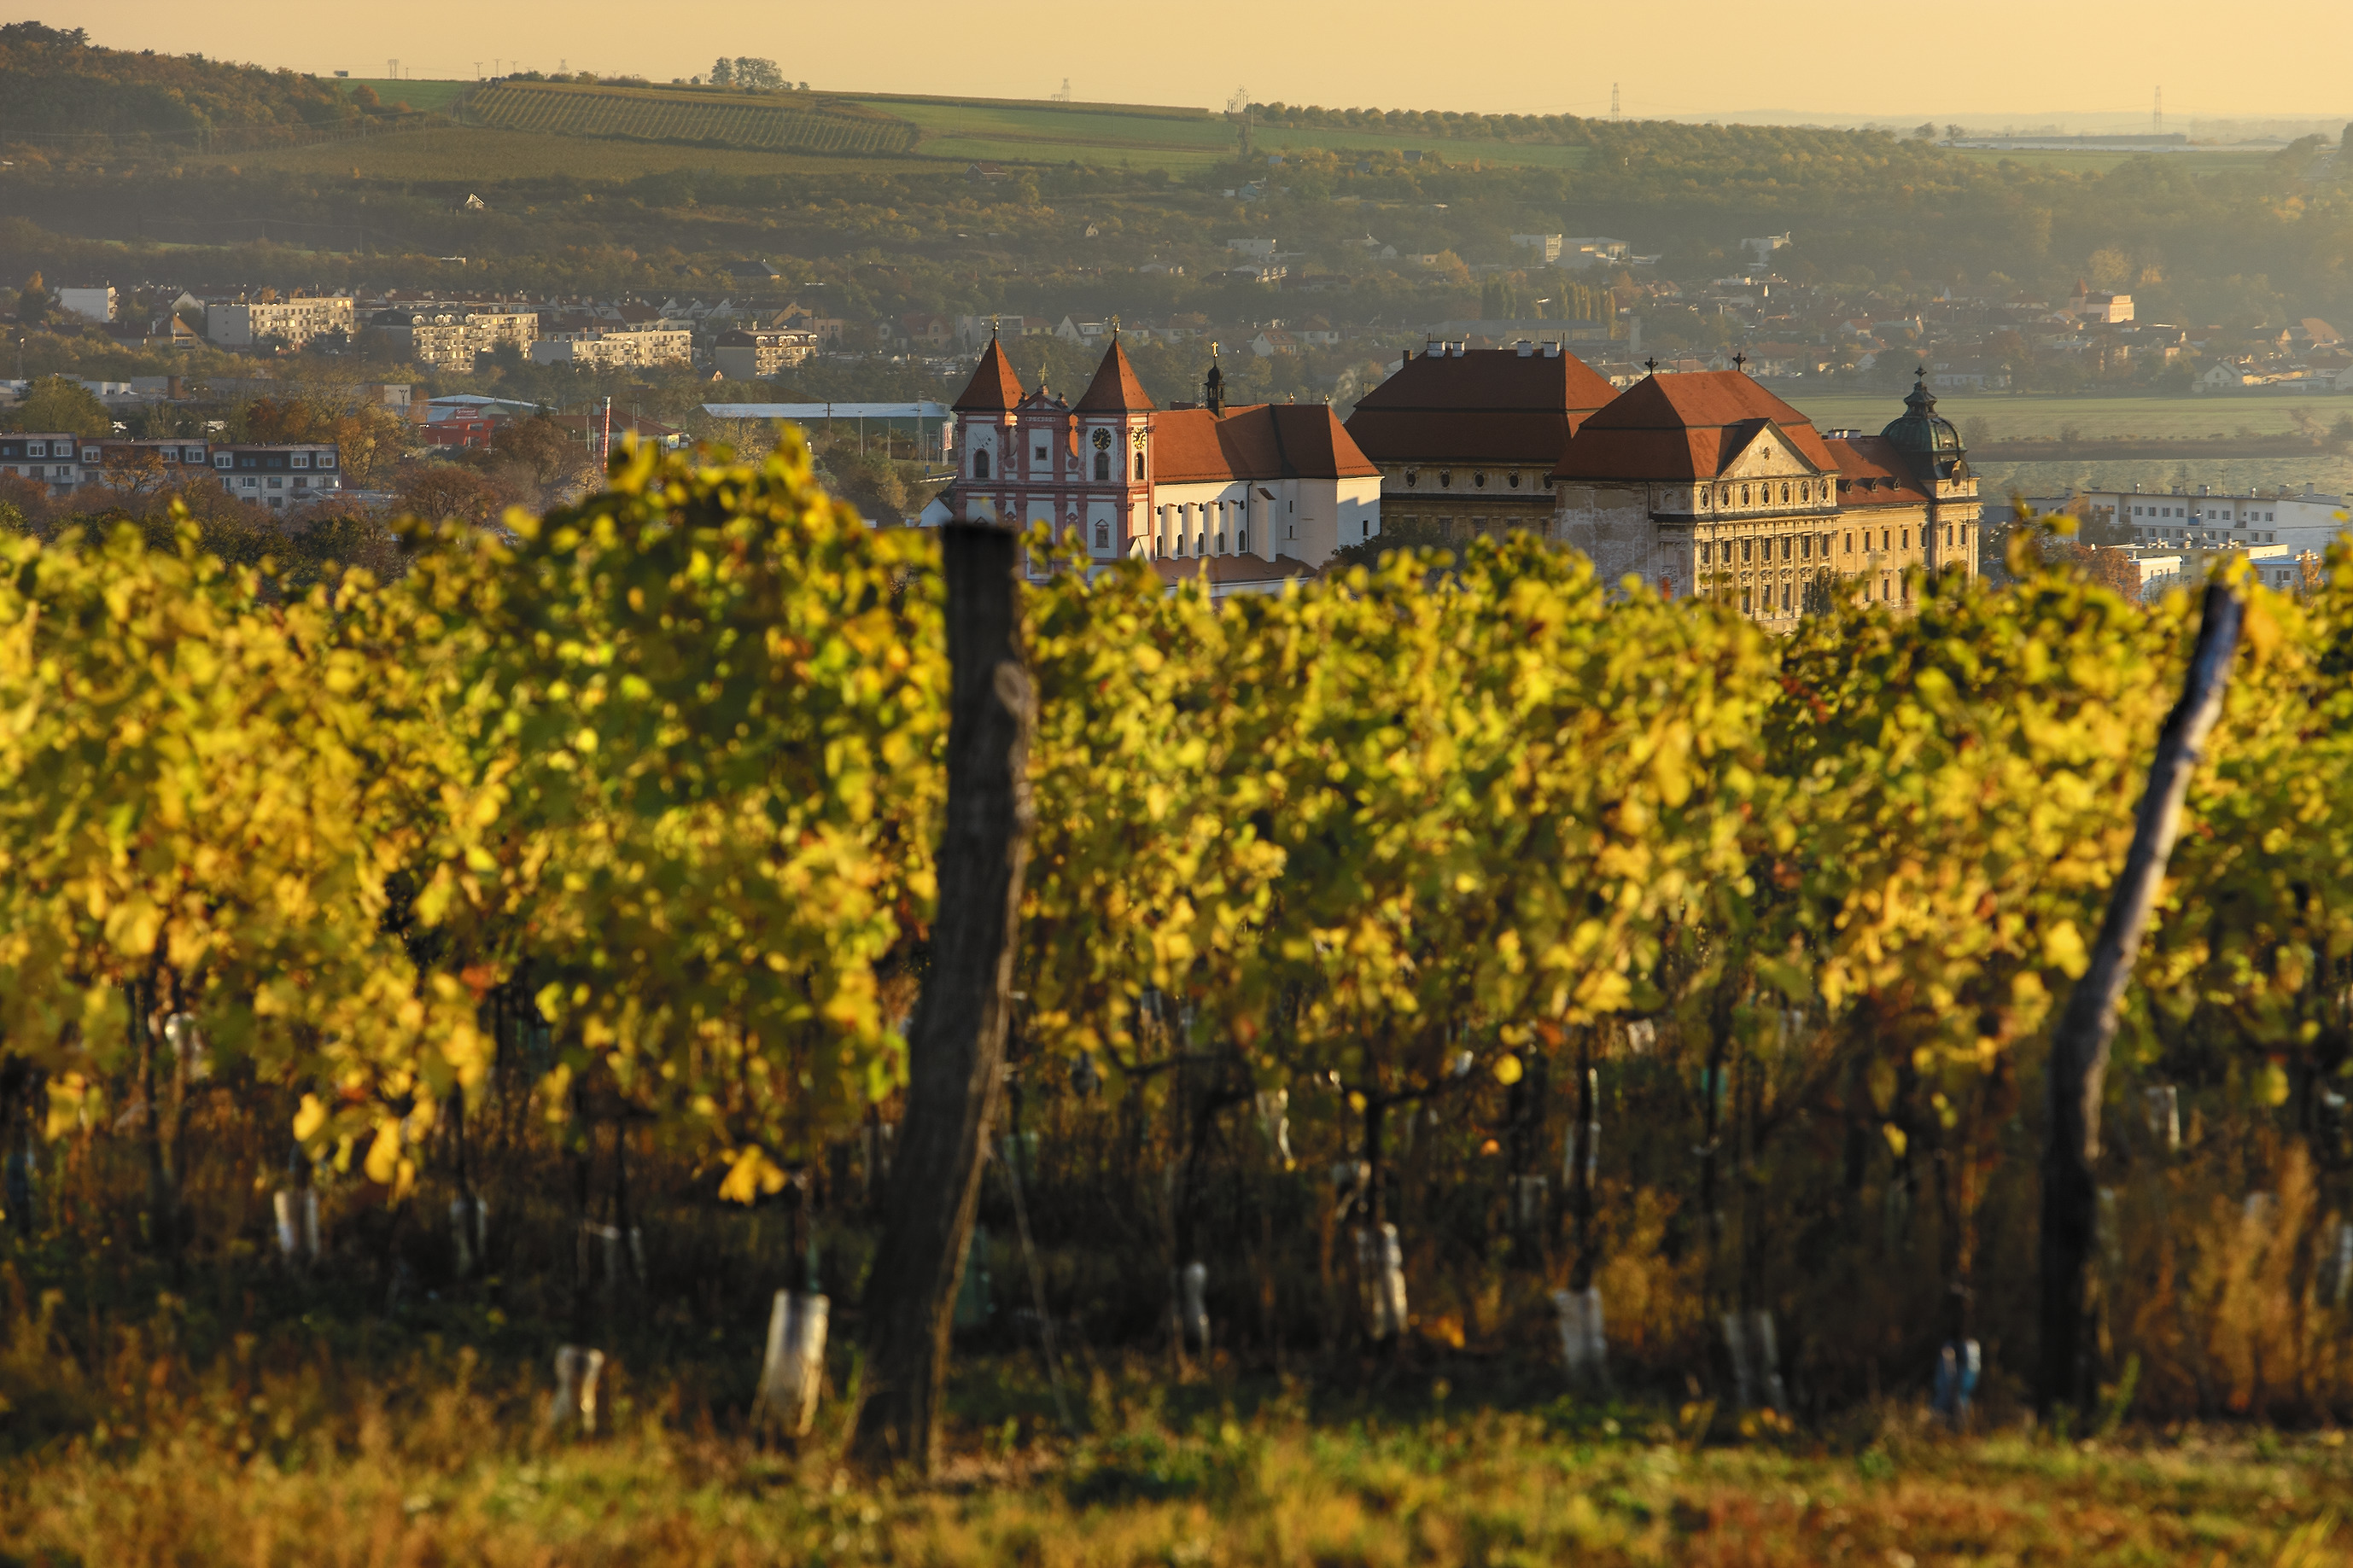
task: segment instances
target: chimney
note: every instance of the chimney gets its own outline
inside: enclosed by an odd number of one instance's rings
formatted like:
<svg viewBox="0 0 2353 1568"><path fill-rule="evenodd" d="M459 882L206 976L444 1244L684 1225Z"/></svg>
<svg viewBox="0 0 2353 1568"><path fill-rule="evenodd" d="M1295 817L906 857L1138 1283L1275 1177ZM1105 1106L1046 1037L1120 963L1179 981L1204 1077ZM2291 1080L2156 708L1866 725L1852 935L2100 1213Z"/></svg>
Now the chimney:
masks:
<svg viewBox="0 0 2353 1568"><path fill-rule="evenodd" d="M1562 347L1558 341L1551 341L1545 343L1544 348L1544 357L1550 359L1556 359L1561 356Z"/></svg>

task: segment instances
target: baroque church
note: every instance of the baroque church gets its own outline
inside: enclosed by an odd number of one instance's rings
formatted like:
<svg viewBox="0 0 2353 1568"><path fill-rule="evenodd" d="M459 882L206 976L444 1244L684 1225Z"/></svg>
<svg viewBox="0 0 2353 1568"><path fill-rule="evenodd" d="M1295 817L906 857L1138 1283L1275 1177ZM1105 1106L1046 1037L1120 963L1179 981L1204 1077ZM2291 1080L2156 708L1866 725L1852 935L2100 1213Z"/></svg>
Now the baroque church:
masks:
<svg viewBox="0 0 2353 1568"><path fill-rule="evenodd" d="M921 519L927 527L955 520L1075 532L1096 561L1144 558L1170 584L1198 577L1217 595L1271 591L1314 573L1339 550L1409 521L1414 542L1528 531L1587 554L1607 583L1638 579L1669 598L1700 594L1780 632L1842 596L1907 608L1913 569L1976 572L1980 524L1977 484L1959 437L1920 377L1897 416L1875 437L1853 430L1818 431L1808 417L1741 371L1649 375L1620 393L1557 343L1479 351L1447 342L1413 356L1364 398L1345 427L1324 405L1227 405L1214 349L1200 403L1155 406L1116 337L1075 403L1039 386L1026 391L994 339L953 407L957 476Z"/></svg>
<svg viewBox="0 0 2353 1568"><path fill-rule="evenodd" d="M1226 405L1222 374L1213 357L1199 404L1159 408L1145 393L1116 337L1075 404L1040 386L1027 392L994 338L953 407L957 477L923 515L926 526L955 520L1021 527L1040 521L1079 536L1094 560L1144 557L1168 581L1205 578L1215 594L1272 590L1288 578L1308 576L1340 547L1377 533L1381 477L1324 405Z"/></svg>

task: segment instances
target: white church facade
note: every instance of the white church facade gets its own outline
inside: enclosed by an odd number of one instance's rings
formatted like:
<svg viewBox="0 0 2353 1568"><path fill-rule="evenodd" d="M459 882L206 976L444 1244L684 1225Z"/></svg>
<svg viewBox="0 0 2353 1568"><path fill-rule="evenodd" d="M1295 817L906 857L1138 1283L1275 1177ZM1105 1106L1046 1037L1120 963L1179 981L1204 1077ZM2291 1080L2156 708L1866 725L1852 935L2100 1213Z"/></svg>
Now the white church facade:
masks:
<svg viewBox="0 0 2353 1568"><path fill-rule="evenodd" d="M922 515L926 527L955 521L1020 527L1043 521L1059 535L1074 531L1096 561L1143 557L1171 580L1198 575L1228 592L1273 584L1322 565L1341 546L1377 536L1381 477L1324 405L1224 405L1221 373L1212 362L1199 406L1155 407L1116 339L1075 405L1040 387L1025 393L998 343L993 340L955 405L957 479Z"/></svg>

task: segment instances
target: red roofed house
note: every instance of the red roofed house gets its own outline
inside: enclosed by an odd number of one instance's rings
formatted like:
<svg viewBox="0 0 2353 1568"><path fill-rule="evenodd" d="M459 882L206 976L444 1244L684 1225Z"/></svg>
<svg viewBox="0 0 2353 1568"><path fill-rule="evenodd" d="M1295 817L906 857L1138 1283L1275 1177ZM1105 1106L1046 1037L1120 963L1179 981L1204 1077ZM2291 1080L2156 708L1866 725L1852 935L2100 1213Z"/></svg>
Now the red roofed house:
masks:
<svg viewBox="0 0 2353 1568"><path fill-rule="evenodd" d="M1896 605L1911 603L1908 568L1976 570L1978 514L1976 481L1952 425L1934 415L1935 398L1920 384L1906 400L1906 412L1877 437L1823 440L1805 416L1741 372L1649 376L1581 424L1554 473L1557 509L1553 537L1588 554L1606 582L1635 575L1668 597L1694 592L1722 597L1774 630L1786 630L1842 592Z"/></svg>
<svg viewBox="0 0 2353 1568"><path fill-rule="evenodd" d="M1151 560L1166 578L1205 577L1217 594L1268 590L1322 563L1339 547L1378 532L1379 474L1324 405L1263 405L1229 409L1222 401L1222 373L1212 362L1201 406L1155 407L1115 338L1075 405L1040 387L1027 393L994 339L955 404L959 478L923 515L926 526L955 520L1020 526L1041 520L1081 535L1094 560L1106 562L1131 555Z"/></svg>
<svg viewBox="0 0 2353 1568"><path fill-rule="evenodd" d="M1347 433L1382 471L1382 523L1427 524L1440 538L1522 531L1549 535L1555 510L1552 474L1580 423L1619 395L1612 384L1556 342L1522 342L1509 349L1469 349L1459 343L1438 343L1418 356L1409 353L1397 372L1364 395L1347 422Z"/></svg>

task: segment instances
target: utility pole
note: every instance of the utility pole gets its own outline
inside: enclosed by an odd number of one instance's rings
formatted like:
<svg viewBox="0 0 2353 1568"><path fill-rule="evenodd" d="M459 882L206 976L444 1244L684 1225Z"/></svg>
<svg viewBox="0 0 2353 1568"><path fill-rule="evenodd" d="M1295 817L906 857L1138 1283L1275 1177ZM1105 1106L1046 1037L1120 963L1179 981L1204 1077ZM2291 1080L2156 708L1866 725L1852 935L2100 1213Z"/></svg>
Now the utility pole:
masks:
<svg viewBox="0 0 2353 1568"><path fill-rule="evenodd" d="M1613 81L1611 92L1610 110L1611 118L1615 120L1620 117L1620 85Z"/></svg>

